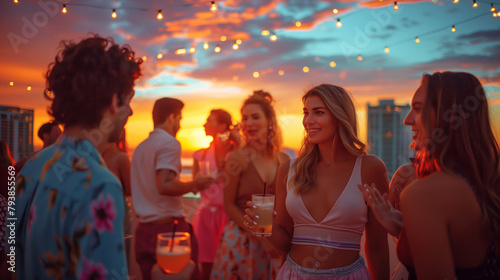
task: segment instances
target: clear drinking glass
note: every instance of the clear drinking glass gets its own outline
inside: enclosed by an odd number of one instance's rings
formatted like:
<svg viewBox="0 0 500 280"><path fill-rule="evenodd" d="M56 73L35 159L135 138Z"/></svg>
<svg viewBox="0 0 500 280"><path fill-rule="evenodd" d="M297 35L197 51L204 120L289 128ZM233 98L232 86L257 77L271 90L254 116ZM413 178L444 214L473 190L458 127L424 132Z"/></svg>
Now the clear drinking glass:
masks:
<svg viewBox="0 0 500 280"><path fill-rule="evenodd" d="M172 239L173 235L172 232L167 232L165 233L161 233L157 235L156 257L158 265L168 274L174 274L178 273L184 269L189 262L191 258L191 253L190 234L187 232L175 232L173 240Z"/></svg>
<svg viewBox="0 0 500 280"><path fill-rule="evenodd" d="M259 194L252 194L252 201L258 208L254 210L255 214L259 216L259 219L256 220L257 224L254 228L252 235L262 237L268 237L272 235L273 214L274 210L275 196L271 194L265 194L267 195Z"/></svg>

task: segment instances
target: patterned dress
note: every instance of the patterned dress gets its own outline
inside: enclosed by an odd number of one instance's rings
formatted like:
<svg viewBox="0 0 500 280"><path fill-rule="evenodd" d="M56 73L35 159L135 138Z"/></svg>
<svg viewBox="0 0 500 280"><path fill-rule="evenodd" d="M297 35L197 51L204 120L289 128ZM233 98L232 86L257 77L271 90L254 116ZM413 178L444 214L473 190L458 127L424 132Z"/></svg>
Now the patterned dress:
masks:
<svg viewBox="0 0 500 280"><path fill-rule="evenodd" d="M16 180L16 239L17 275L18 279L123 279L128 275L123 242L123 220L124 216L123 191L119 181L105 166L100 154L89 141L74 138L63 134L54 145L47 147L32 157L26 164Z"/></svg>

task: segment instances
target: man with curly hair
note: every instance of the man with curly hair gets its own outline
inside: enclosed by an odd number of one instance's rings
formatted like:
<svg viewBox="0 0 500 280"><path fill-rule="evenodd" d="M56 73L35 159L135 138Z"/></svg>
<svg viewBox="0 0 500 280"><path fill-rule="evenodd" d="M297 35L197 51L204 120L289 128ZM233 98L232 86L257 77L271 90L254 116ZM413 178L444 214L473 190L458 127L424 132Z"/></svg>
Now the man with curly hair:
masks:
<svg viewBox="0 0 500 280"><path fill-rule="evenodd" d="M64 132L55 143L33 156L20 173L16 183L16 271L18 279L88 279L123 278L128 276L123 238L124 199L120 182L106 167L100 153L108 142L113 142L118 139L128 118L132 113L130 102L134 94L134 82L141 74L140 65L143 61L134 57L134 52L127 46L120 46L112 40L95 35L78 42L64 42L62 49L48 68L45 95L51 102L49 113L55 121L64 126Z"/></svg>

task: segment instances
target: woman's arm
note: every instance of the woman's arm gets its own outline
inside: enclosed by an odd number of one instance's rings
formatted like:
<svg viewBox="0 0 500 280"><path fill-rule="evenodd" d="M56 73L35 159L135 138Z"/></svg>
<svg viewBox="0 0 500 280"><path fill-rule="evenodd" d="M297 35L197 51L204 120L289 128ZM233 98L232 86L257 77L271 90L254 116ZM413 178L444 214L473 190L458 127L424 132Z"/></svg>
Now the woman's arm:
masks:
<svg viewBox="0 0 500 280"><path fill-rule="evenodd" d="M403 214L405 233L408 241L415 268L419 279L455 279L454 265L448 230L448 225L446 217L447 201L442 197L450 197L449 194L439 194L440 186L433 183L430 177L410 184L403 192L401 196L401 209ZM446 182L441 182L438 184L446 184Z"/></svg>
<svg viewBox="0 0 500 280"><path fill-rule="evenodd" d="M198 174L200 170L199 163L200 162L196 159L193 159L192 176L192 180L194 180Z"/></svg>
<svg viewBox="0 0 500 280"><path fill-rule="evenodd" d="M365 226L365 232L366 236L365 243L365 251L367 259L368 268L373 279L390 279L389 256L388 243L387 236L387 232L381 224L377 220L371 208L368 208L368 220ZM374 183L377 187L378 191L382 193L387 193L388 189L388 181L386 168L384 163L376 157L371 155L368 155L363 158L362 171L362 183L370 185Z"/></svg>
<svg viewBox="0 0 500 280"><path fill-rule="evenodd" d="M245 225L244 212L237 206L236 201L237 190L239 183L240 175L243 170L246 169L247 165L245 161L240 154L238 150L229 155L229 157L225 165L224 172L224 189L223 193L224 205L224 209L227 215L241 228L245 230L250 233L253 231Z"/></svg>

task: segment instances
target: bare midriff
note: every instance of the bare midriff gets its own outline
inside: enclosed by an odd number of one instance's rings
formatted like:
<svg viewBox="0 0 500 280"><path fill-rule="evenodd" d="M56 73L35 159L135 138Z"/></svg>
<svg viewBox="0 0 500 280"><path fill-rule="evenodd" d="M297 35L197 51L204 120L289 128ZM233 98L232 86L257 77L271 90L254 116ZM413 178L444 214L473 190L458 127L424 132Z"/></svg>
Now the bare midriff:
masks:
<svg viewBox="0 0 500 280"><path fill-rule="evenodd" d="M306 268L321 269L327 269L343 267L347 266L355 262L359 257L359 251L337 249L312 245L306 245L292 244L289 254L292 259L298 264Z"/></svg>

